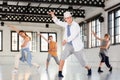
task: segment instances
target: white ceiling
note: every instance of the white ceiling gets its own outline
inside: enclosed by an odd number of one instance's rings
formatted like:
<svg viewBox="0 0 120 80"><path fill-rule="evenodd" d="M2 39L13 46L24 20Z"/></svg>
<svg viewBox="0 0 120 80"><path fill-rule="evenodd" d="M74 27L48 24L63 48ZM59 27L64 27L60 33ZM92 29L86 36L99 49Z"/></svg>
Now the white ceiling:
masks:
<svg viewBox="0 0 120 80"><path fill-rule="evenodd" d="M50 4L44 3L32 3L34 2L30 3L30 5L30 6L37 7L44 7L57 8L66 8L66 9L70 6L72 5L65 5L58 4L54 4L48 3ZM87 6L89 7L79 5L77 6L72 6L74 10L75 9L84 9L85 11L85 13L89 13L89 12L93 11L99 7L91 7ZM13 5L26 6L29 4L28 2L19 2L19 0L17 1L8 1L8 5ZM79 22L79 19L82 19L80 18L76 18L76 21ZM3 4L3 1L5 0L1 1L0 0L0 4Z"/></svg>

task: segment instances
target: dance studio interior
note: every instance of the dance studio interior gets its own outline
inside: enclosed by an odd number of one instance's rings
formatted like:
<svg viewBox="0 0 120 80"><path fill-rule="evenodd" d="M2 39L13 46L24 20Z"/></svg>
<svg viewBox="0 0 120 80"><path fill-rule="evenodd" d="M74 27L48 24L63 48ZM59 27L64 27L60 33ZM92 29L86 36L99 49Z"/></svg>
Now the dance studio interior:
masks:
<svg viewBox="0 0 120 80"><path fill-rule="evenodd" d="M120 80L120 0L0 0L0 80ZM71 29L72 29L70 37L67 36L67 39L64 39L64 36L66 28L60 26L66 26L58 22L61 21L67 24L66 20L70 18L77 24L78 30L74 31L76 26L72 26L71 22ZM78 32L80 35L80 39L75 46L82 42L83 46L82 51L81 57L77 56L74 55L75 51L74 45L74 40L79 36L75 36ZM52 40L56 43L56 47L57 58L50 53L50 47L49 36L52 36ZM28 45L29 40L29 53L22 51L24 45ZM73 51L68 49L65 53L66 47L68 44L74 49ZM89 66L89 67L83 66L85 62L80 59L84 57L84 59ZM100 50L105 50L104 56L101 56ZM105 34L109 34L109 39L106 39ZM67 41L71 38L72 46ZM65 11L70 12L70 14L64 15ZM49 60L48 59L48 54L50 54L51 56ZM60 61L57 65L56 61L57 59ZM70 54L70 56L66 55L68 51ZM25 37L20 35L25 33ZM63 41L66 41L65 45L63 45ZM101 42L102 40L106 40L106 43L105 42ZM49 61L49 67L46 62ZM60 70L62 73L62 75L59 74ZM73 30L75 34L71 34ZM63 66L61 71L61 69L61 65L65 65ZM35 65L30 66L31 63ZM53 21L57 18L56 22ZM24 57L24 60L20 59ZM78 46L81 48L82 45ZM90 71L89 73L89 68L90 66ZM87 75L87 73L90 74L91 75ZM60 25L55 24L59 23ZM64 64L61 62L64 61ZM72 38L74 36L76 37ZM65 58L65 60L62 59Z"/></svg>

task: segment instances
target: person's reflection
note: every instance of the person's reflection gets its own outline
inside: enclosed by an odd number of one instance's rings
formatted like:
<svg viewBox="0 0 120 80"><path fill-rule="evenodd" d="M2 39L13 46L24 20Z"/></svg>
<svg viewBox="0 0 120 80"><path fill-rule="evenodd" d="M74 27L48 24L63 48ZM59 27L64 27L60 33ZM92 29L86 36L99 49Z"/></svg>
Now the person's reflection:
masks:
<svg viewBox="0 0 120 80"><path fill-rule="evenodd" d="M24 76L24 80L31 80L31 73L25 73Z"/></svg>
<svg viewBox="0 0 120 80"><path fill-rule="evenodd" d="M106 75L105 80L109 80L111 76L112 73L110 73Z"/></svg>
<svg viewBox="0 0 120 80"><path fill-rule="evenodd" d="M63 78L62 77L58 77L58 80L62 80Z"/></svg>
<svg viewBox="0 0 120 80"><path fill-rule="evenodd" d="M31 80L31 73L20 73L18 74L12 74L12 80L16 80L18 77L18 80L24 80L22 79L27 80Z"/></svg>
<svg viewBox="0 0 120 80"><path fill-rule="evenodd" d="M104 75L104 76L100 74L99 73L100 80L102 79L103 80L110 80L111 76L112 73L108 73Z"/></svg>
<svg viewBox="0 0 120 80"><path fill-rule="evenodd" d="M48 70L46 70L45 74L46 72L46 80L50 80L50 76ZM53 77L55 77L54 80L62 80L64 78L56 76L59 74L57 74Z"/></svg>
<svg viewBox="0 0 120 80"><path fill-rule="evenodd" d="M48 80L50 80L50 76L48 70L46 71L47 79Z"/></svg>
<svg viewBox="0 0 120 80"><path fill-rule="evenodd" d="M88 80L91 80L91 77L93 76L88 76Z"/></svg>

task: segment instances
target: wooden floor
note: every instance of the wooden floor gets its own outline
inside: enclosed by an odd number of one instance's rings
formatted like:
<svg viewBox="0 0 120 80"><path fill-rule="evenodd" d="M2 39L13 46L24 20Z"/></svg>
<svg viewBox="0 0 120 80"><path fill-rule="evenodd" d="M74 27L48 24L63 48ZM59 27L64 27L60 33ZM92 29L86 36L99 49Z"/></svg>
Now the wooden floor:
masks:
<svg viewBox="0 0 120 80"><path fill-rule="evenodd" d="M92 67L92 76L87 76L87 70L85 68L81 67L78 65L73 64L67 65L64 66L64 68L63 72L64 78L58 78L58 66L56 64L52 64L50 65L48 70L45 69L45 65L44 64L42 65L41 63L41 68L39 71L37 68L33 67L30 68L29 66L25 64L21 64L19 70L17 74L13 74L12 72L13 68L13 65L9 64L4 64L0 65L0 80L120 80L120 69L115 69L114 67L112 73L110 73L106 67L103 68L104 72L100 74L97 72L97 68L96 67Z"/></svg>

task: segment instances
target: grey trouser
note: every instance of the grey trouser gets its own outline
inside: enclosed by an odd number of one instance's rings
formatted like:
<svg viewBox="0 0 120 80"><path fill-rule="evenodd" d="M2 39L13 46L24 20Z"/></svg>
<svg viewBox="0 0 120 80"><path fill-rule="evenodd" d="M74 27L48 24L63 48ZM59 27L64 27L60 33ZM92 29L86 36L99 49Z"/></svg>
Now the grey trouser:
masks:
<svg viewBox="0 0 120 80"><path fill-rule="evenodd" d="M82 50L78 51L74 51L74 49L72 45L68 44L67 45L66 43L65 48L62 53L61 56L61 60L64 60L71 55L74 54L75 56L83 67L85 67L87 65L86 62L85 57L84 59L84 54Z"/></svg>
<svg viewBox="0 0 120 80"><path fill-rule="evenodd" d="M58 56L53 56L50 54L48 54L47 61L48 63L50 61L51 57L53 57L56 63L59 65L59 63Z"/></svg>

